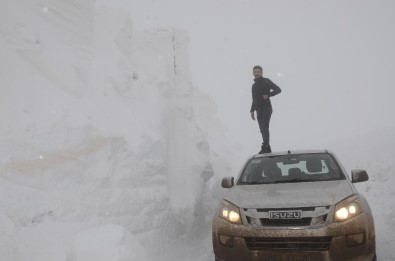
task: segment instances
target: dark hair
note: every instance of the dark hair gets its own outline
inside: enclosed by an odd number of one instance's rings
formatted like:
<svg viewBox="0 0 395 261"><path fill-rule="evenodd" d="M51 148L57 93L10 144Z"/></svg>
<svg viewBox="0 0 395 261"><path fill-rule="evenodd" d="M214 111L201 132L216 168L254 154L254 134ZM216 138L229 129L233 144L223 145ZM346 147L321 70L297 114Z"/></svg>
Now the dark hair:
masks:
<svg viewBox="0 0 395 261"><path fill-rule="evenodd" d="M256 65L253 67L253 71L256 69L261 69L259 70L263 71L262 67L258 65Z"/></svg>

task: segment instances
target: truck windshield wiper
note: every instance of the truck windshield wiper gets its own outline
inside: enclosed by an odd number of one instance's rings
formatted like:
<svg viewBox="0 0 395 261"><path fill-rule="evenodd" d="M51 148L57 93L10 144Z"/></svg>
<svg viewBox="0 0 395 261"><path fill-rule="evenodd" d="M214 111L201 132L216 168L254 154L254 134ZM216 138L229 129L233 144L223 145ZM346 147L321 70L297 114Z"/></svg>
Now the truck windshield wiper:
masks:
<svg viewBox="0 0 395 261"><path fill-rule="evenodd" d="M237 185L253 185L258 183L255 182L241 182L237 183Z"/></svg>
<svg viewBox="0 0 395 261"><path fill-rule="evenodd" d="M274 182L270 181L272 182L262 181L260 182L258 181L254 182L241 182L237 184L240 185L253 185L266 184L270 184Z"/></svg>
<svg viewBox="0 0 395 261"><path fill-rule="evenodd" d="M308 181L308 180L297 178L292 178L294 179L280 180L274 181L271 183L290 183L303 182Z"/></svg>

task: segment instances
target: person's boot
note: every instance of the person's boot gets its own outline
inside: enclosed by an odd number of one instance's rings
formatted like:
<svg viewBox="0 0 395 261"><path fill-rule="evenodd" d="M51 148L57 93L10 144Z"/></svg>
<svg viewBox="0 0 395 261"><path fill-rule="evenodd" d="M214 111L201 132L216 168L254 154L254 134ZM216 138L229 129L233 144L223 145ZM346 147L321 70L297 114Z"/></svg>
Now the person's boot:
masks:
<svg viewBox="0 0 395 261"><path fill-rule="evenodd" d="M262 144L261 149L258 154L270 153L272 152L271 149L270 145Z"/></svg>

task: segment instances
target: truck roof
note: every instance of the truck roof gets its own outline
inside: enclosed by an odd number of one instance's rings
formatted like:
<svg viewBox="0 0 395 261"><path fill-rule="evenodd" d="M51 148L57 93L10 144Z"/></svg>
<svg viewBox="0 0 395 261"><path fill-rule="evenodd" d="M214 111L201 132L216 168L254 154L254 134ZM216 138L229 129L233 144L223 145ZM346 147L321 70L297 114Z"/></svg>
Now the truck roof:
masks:
<svg viewBox="0 0 395 261"><path fill-rule="evenodd" d="M253 158L268 157L275 156L290 155L301 154L305 154L324 153L330 153L330 151L326 150L287 150L289 151L271 152L273 153L257 154L252 157Z"/></svg>

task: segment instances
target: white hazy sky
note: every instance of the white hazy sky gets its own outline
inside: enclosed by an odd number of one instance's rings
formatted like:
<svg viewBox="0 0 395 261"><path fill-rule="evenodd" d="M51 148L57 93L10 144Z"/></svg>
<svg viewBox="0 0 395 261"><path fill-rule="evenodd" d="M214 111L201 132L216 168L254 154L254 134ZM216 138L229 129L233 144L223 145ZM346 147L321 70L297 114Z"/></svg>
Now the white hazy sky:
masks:
<svg viewBox="0 0 395 261"><path fill-rule="evenodd" d="M217 104L217 114L227 129L227 135L244 147L247 155L256 152L261 142L257 123L248 118L251 100L252 66L258 63L264 67L264 75L282 87L283 93L272 99L274 110L271 124L272 146L274 150L322 148L331 142L353 136L357 133L369 133L378 129L395 128L395 106L393 102L395 82L393 76L395 72L395 1L388 0L372 1L343 0L329 1L320 0L282 1L242 0L203 0L199 1L185 0L140 0L124 1L120 0L118 5L131 11L135 31L149 28L173 26L186 29L190 36L190 46L189 50L192 81L198 88L211 95Z"/></svg>

